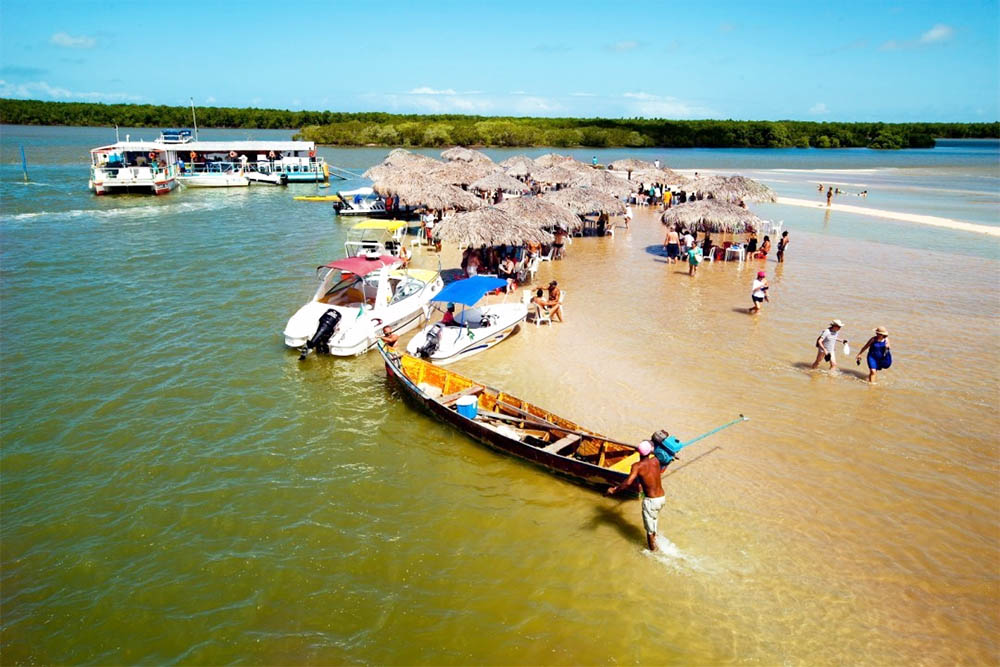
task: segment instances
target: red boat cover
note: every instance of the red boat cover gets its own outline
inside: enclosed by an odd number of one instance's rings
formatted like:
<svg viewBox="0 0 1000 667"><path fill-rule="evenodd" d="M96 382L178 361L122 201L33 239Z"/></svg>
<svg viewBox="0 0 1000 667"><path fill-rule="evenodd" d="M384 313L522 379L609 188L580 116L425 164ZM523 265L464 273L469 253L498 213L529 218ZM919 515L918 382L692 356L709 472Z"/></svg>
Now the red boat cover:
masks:
<svg viewBox="0 0 1000 667"><path fill-rule="evenodd" d="M334 261L329 263L324 266L341 270L363 277L369 273L385 266L392 266L400 263L399 258L387 255L383 255L379 257L371 259L363 256L346 258Z"/></svg>

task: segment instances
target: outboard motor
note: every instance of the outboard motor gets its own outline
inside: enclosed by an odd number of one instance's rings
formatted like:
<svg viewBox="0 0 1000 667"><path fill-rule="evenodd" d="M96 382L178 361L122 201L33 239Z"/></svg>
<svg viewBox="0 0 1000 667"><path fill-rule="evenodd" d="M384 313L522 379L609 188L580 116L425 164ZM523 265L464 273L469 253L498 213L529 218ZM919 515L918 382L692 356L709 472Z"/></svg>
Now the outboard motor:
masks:
<svg viewBox="0 0 1000 667"><path fill-rule="evenodd" d="M334 309L328 309L320 318L316 332L313 335L307 342L300 355L299 360L304 360L307 356L310 349L315 349L317 353L325 354L329 354L329 341L335 332L341 318L341 314Z"/></svg>
<svg viewBox="0 0 1000 667"><path fill-rule="evenodd" d="M659 430L651 435L651 441L654 446L654 454L659 461L662 467L666 467L677 458L677 455L682 445L676 437L671 436L664 430Z"/></svg>
<svg viewBox="0 0 1000 667"><path fill-rule="evenodd" d="M427 332L425 338L425 344L417 349L417 355L424 359L429 358L432 354L438 350L440 343L440 337L444 327L439 323L435 323Z"/></svg>

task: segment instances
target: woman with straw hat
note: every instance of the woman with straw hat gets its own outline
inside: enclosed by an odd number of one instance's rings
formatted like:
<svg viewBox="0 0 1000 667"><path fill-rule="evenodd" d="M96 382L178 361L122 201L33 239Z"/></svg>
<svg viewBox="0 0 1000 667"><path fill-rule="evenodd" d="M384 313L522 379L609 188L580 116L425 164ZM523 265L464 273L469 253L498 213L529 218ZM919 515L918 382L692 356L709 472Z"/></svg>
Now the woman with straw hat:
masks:
<svg viewBox="0 0 1000 667"><path fill-rule="evenodd" d="M868 340L858 353L856 359L858 365L860 365L862 355L868 348L867 362L869 369L869 374L868 381L874 385L877 371L888 369L892 363L892 359L887 328L880 326L875 329L875 335Z"/></svg>

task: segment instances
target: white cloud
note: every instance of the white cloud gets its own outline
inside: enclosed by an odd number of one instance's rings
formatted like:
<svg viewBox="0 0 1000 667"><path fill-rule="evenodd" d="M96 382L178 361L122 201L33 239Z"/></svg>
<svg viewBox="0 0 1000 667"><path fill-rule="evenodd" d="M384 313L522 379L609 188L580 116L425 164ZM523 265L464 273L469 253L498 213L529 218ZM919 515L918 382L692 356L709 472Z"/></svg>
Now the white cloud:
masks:
<svg viewBox="0 0 1000 667"><path fill-rule="evenodd" d="M574 97L596 97L597 95L596 93L586 92L574 92L569 94Z"/></svg>
<svg viewBox="0 0 1000 667"><path fill-rule="evenodd" d="M141 96L118 92L79 92L55 86L43 81L30 82L21 84L14 84L0 79L0 97L24 99L77 100L100 102L140 102L145 99Z"/></svg>
<svg viewBox="0 0 1000 667"><path fill-rule="evenodd" d="M937 24L925 32L917 40L889 40L885 42L880 46L880 50L885 51L900 50L916 48L934 44L940 44L951 40L954 35L955 31L953 27L943 24Z"/></svg>
<svg viewBox="0 0 1000 667"><path fill-rule="evenodd" d="M954 29L947 25L941 24L937 24L921 35L920 40L921 43L933 43L947 41L954 35Z"/></svg>
<svg viewBox="0 0 1000 667"><path fill-rule="evenodd" d="M527 114L534 113L544 113L556 111L561 108L558 104L541 97L529 96L516 100L514 104L514 109L519 113L523 113Z"/></svg>
<svg viewBox="0 0 1000 667"><path fill-rule="evenodd" d="M97 43L96 38L87 36L72 36L64 32L60 32L52 35L50 39L50 43L59 46L67 48L84 49L89 49L95 47Z"/></svg>
<svg viewBox="0 0 1000 667"><path fill-rule="evenodd" d="M452 89L447 89L437 90L426 86L422 86L408 91L408 94L415 95L457 95L456 91Z"/></svg>
<svg viewBox="0 0 1000 667"><path fill-rule="evenodd" d="M829 113L829 109L827 107L825 103L819 102L812 106L809 110L809 114L819 115Z"/></svg>
<svg viewBox="0 0 1000 667"><path fill-rule="evenodd" d="M213 96L209 96L205 101L206 104L212 104L216 102L217 101L215 97Z"/></svg>
<svg viewBox="0 0 1000 667"><path fill-rule="evenodd" d="M519 91L513 91L509 94L514 95L525 95L529 94L527 92L522 90L517 90Z"/></svg>
<svg viewBox="0 0 1000 667"><path fill-rule="evenodd" d="M618 52L627 52L636 49L640 44L638 41L630 40L620 41L610 45L608 48L613 51Z"/></svg>
<svg viewBox="0 0 1000 667"><path fill-rule="evenodd" d="M643 117L652 118L703 118L718 115L710 109L668 96L660 96L643 92L625 92L623 97L631 101L628 107L628 111Z"/></svg>

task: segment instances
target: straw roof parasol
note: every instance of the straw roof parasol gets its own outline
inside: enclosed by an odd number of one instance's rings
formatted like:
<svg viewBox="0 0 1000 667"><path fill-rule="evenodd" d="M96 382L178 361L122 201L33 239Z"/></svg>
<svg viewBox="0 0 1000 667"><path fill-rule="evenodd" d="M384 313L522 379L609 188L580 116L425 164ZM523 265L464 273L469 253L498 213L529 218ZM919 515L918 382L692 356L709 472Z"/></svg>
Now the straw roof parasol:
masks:
<svg viewBox="0 0 1000 667"><path fill-rule="evenodd" d="M776 194L766 185L740 175L727 176L716 175L690 180L685 186L689 189L700 192L711 192L716 199L732 201L742 200L752 202L776 202Z"/></svg>
<svg viewBox="0 0 1000 667"><path fill-rule="evenodd" d="M690 179L668 168L661 168L659 169L649 169L634 171L631 175L632 182L651 183L661 183L669 185L679 185L688 186Z"/></svg>
<svg viewBox="0 0 1000 667"><path fill-rule="evenodd" d="M492 159L483 153L478 151L459 146L441 152L441 157L448 161L477 162L482 162L493 163Z"/></svg>
<svg viewBox="0 0 1000 667"><path fill-rule="evenodd" d="M375 182L372 188L381 195L386 196L391 195L399 197L401 201L412 206L424 206L434 209L447 209L470 210L482 207L483 203L478 197L455 186L443 184L417 172L400 171L391 176Z"/></svg>
<svg viewBox="0 0 1000 667"><path fill-rule="evenodd" d="M535 164L540 167L550 167L562 164L566 162L571 162L575 160L571 157L553 153L549 153L538 157L533 160Z"/></svg>
<svg viewBox="0 0 1000 667"><path fill-rule="evenodd" d="M503 172L495 172L477 180L470 185L470 189L481 191L501 190L508 192L524 193L529 191L531 188L524 183Z"/></svg>
<svg viewBox="0 0 1000 667"><path fill-rule="evenodd" d="M762 220L750 211L735 204L715 199L691 202L674 206L666 210L661 217L661 222L668 225L678 224L698 232L725 233L745 233L757 231Z"/></svg>
<svg viewBox="0 0 1000 667"><path fill-rule="evenodd" d="M558 205L537 196L506 199L496 207L503 210L519 221L529 225L541 228L547 228L562 226L569 230L573 230L582 227L582 219L566 207Z"/></svg>
<svg viewBox="0 0 1000 667"><path fill-rule="evenodd" d="M624 213L625 205L621 200L593 188L586 188L575 187L544 193L543 198L552 203L563 206L578 215L583 215L596 212L605 212L616 215Z"/></svg>
<svg viewBox="0 0 1000 667"><path fill-rule="evenodd" d="M575 172L560 166L554 166L536 169L532 174L532 178L539 183L556 184L567 184L573 181L577 176Z"/></svg>
<svg viewBox="0 0 1000 667"><path fill-rule="evenodd" d="M618 171L626 171L651 170L655 168L653 163L634 158L627 158L614 161L609 164L609 168Z"/></svg>
<svg viewBox="0 0 1000 667"><path fill-rule="evenodd" d="M510 176L525 176L530 174L539 168L533 160L523 155L516 155L501 162L500 165Z"/></svg>
<svg viewBox="0 0 1000 667"><path fill-rule="evenodd" d="M595 189L615 197L625 197L636 189L636 184L605 170L588 169L577 174L570 184L575 186L588 187Z"/></svg>
<svg viewBox="0 0 1000 667"><path fill-rule="evenodd" d="M480 162L454 161L443 163L436 163L431 169L427 170L427 176L432 179L441 183L453 185L468 185L498 170L498 166L491 162L486 163Z"/></svg>
<svg viewBox="0 0 1000 667"><path fill-rule="evenodd" d="M393 149L380 164L373 167L364 172L363 176L376 182L389 175L399 171L416 171L429 170L443 163L431 158L402 149Z"/></svg>
<svg viewBox="0 0 1000 667"><path fill-rule="evenodd" d="M550 243L553 239L552 235L538 228L517 221L508 213L496 207L486 207L475 211L448 215L434 228L435 237L447 242L453 242L461 246L472 246L519 245L529 241L535 241L541 243Z"/></svg>

